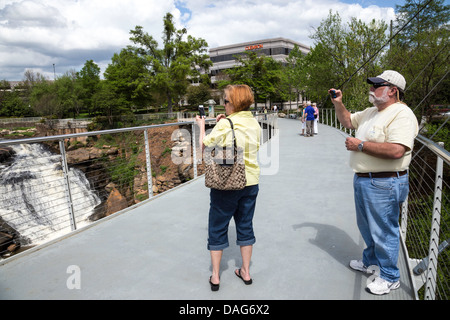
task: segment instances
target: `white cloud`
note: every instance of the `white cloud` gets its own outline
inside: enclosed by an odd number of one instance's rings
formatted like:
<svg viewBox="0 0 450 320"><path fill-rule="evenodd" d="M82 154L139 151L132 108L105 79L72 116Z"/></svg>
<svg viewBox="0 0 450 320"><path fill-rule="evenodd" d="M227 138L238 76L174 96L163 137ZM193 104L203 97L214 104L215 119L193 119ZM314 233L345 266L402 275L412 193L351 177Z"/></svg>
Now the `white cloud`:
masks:
<svg viewBox="0 0 450 320"><path fill-rule="evenodd" d="M327 0L270 1L266 0L254 1L241 0L237 1L226 1L186 0L185 3L199 9L199 3L206 8L194 10L188 25L189 32L195 36L205 38L211 47L221 46L238 42L251 41L267 38L283 37L298 41L307 45L312 45L313 41L309 37L313 31L313 27L317 27L323 19L327 17L331 8L334 13L338 12L344 22L349 21L352 16L367 22L376 19L382 19L387 21L395 17L393 8L381 8L374 6L364 8L357 4L348 4ZM210 8L206 5L214 3Z"/></svg>
<svg viewBox="0 0 450 320"><path fill-rule="evenodd" d="M381 8L374 6L363 8L357 4L347 4L328 0L168 0L25 0L2 0L0 4L0 79L21 80L25 69L41 70L41 73L53 75L53 64L56 64L57 76L71 69L80 70L86 60L92 59L104 70L114 53L131 44L129 31L139 24L160 43L163 27L163 17L168 12L172 13L177 23L177 27L186 26L189 34L206 40L211 47L275 37L284 37L310 45L312 41L309 37L313 27L317 27L328 14L330 8L339 12L344 21L354 16L364 21L369 21L374 18L388 21L394 17L394 10L390 8Z"/></svg>

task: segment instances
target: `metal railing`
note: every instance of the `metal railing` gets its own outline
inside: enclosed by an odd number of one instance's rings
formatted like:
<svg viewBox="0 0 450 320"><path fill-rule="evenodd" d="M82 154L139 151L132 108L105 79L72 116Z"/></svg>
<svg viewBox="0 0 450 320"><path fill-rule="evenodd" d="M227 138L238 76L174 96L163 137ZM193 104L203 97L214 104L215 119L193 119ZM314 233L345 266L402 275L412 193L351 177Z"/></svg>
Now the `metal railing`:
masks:
<svg viewBox="0 0 450 320"><path fill-rule="evenodd" d="M400 219L400 227L402 244L405 249L411 277L417 298L427 300L448 300L450 296L450 251L449 244L450 240L449 215L450 206L449 195L449 180L443 178L448 176L450 172L450 153L440 145L420 135L416 139L411 163L409 168L410 190L407 201L402 205L402 211ZM355 131L344 128L339 122L334 109L320 109L319 123L333 127L353 136Z"/></svg>
<svg viewBox="0 0 450 320"><path fill-rule="evenodd" d="M5 258L33 246L39 245L74 231L99 219L130 207L180 185L203 174L202 156L198 143L198 126L191 120L173 123L42 137L12 140L0 140L0 257ZM270 139L276 127L277 117L270 115L260 115L256 117L262 128L261 144ZM207 119L207 125L213 125L216 119Z"/></svg>
<svg viewBox="0 0 450 320"><path fill-rule="evenodd" d="M198 156L198 131L192 120L182 122L27 139L0 141L0 254L5 258L18 247L25 249L71 232L95 220L129 207L192 179L204 172ZM448 182L443 177L449 175L449 152L420 135L416 140L410 171L410 191L407 203L403 207L400 224L403 245L406 251L410 272L418 298L447 300L449 296L449 215ZM263 128L262 143L273 136L273 128L277 128L277 114L261 114L256 117ZM353 135L354 131L343 128L339 123L333 109L321 109L319 122Z"/></svg>

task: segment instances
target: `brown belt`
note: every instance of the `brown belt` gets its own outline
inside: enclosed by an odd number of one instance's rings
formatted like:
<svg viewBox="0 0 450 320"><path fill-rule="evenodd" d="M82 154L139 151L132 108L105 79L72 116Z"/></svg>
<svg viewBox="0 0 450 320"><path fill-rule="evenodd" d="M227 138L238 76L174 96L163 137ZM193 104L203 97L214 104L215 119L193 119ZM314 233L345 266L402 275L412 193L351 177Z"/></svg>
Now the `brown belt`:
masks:
<svg viewBox="0 0 450 320"><path fill-rule="evenodd" d="M384 172L366 173L356 173L357 176L362 177L382 178L386 178L393 177L402 176L406 174L407 173L406 169L405 171L393 172Z"/></svg>

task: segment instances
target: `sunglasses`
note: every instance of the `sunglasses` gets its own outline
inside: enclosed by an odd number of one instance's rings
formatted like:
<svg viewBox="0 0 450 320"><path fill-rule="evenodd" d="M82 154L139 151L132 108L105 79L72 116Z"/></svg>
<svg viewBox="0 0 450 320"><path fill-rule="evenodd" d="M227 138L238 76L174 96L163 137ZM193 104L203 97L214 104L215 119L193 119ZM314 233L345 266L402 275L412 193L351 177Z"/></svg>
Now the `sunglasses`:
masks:
<svg viewBox="0 0 450 320"><path fill-rule="evenodd" d="M226 104L230 103L230 101L226 99L224 99L224 103Z"/></svg>
<svg viewBox="0 0 450 320"><path fill-rule="evenodd" d="M389 86L391 86L391 84L387 83L382 84L384 83L380 84L372 84L372 86L376 89L380 87Z"/></svg>

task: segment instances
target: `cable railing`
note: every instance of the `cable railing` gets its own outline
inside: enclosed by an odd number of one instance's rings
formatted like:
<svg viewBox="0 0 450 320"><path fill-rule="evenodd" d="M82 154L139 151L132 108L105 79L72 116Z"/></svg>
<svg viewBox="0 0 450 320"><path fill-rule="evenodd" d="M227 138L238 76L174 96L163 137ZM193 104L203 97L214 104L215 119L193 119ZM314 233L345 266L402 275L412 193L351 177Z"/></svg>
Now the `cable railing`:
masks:
<svg viewBox="0 0 450 320"><path fill-rule="evenodd" d="M400 221L401 240L406 253L412 282L414 286L417 299L432 300L448 300L450 296L450 230L449 226L450 222L449 180L444 178L450 175L450 153L440 145L418 134L415 143L412 159L409 170L410 190L407 200L402 206ZM353 130L347 129L339 123L334 109L320 109L319 122L340 130L351 136L355 135Z"/></svg>
<svg viewBox="0 0 450 320"><path fill-rule="evenodd" d="M34 246L40 245L70 233L94 222L172 189L200 176L204 171L200 149L198 145L198 127L191 118L187 121L127 128L12 140L0 140L0 256L4 259ZM257 115L256 117L262 129L261 144L271 138L277 125L277 115ZM215 119L206 119L207 125L211 126L215 124Z"/></svg>

